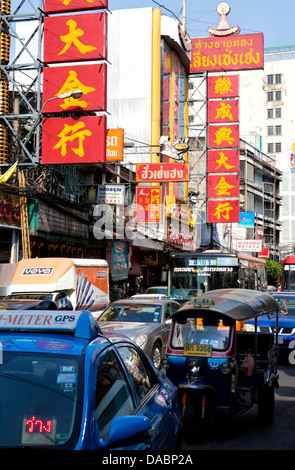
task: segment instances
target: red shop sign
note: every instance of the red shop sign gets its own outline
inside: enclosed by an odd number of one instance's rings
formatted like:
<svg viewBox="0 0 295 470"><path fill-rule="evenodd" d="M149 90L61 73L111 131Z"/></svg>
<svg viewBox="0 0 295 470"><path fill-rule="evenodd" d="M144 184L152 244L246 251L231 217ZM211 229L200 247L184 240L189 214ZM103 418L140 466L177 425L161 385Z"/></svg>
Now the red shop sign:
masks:
<svg viewBox="0 0 295 470"><path fill-rule="evenodd" d="M93 13L67 16L47 17L44 18L44 62L49 64L53 63L98 60L102 60L107 58L106 38L106 13Z"/></svg>
<svg viewBox="0 0 295 470"><path fill-rule="evenodd" d="M233 175L229 174L223 175L212 175L207 175L207 198L214 197L239 197L239 175Z"/></svg>
<svg viewBox="0 0 295 470"><path fill-rule="evenodd" d="M232 70L263 69L264 65L264 44L263 33L257 33L259 34L237 35L225 38L219 38L213 37L192 39L191 63L190 72L194 73L202 71L213 71L220 72L220 70L228 71Z"/></svg>
<svg viewBox="0 0 295 470"><path fill-rule="evenodd" d="M226 149L222 150L208 150L207 155L207 169L208 173L231 173L239 171L239 149Z"/></svg>
<svg viewBox="0 0 295 470"><path fill-rule="evenodd" d="M104 162L106 161L106 116L80 116L76 118L51 118L43 120L42 129L42 164L63 164L74 163L78 164Z"/></svg>
<svg viewBox="0 0 295 470"><path fill-rule="evenodd" d="M161 223L162 213L161 209L162 207L162 187L151 186L153 187L136 187L136 221L143 223Z"/></svg>
<svg viewBox="0 0 295 470"><path fill-rule="evenodd" d="M239 212L239 199L235 199L231 200L207 200L207 223L234 223L239 222L240 215Z"/></svg>
<svg viewBox="0 0 295 470"><path fill-rule="evenodd" d="M232 100L209 100L207 103L207 119L208 123L235 122L239 122L239 99L234 99Z"/></svg>
<svg viewBox="0 0 295 470"><path fill-rule="evenodd" d="M158 182L162 181L166 182L179 181L189 181L189 163L162 163L158 164L137 164L136 169L136 182Z"/></svg>
<svg viewBox="0 0 295 470"><path fill-rule="evenodd" d="M43 71L43 104L51 98L61 94L80 89L83 93L82 97L78 99L71 98L60 99L58 98L47 102L43 110L44 113L54 113L80 111L95 111L106 110L106 85L107 69L106 64L95 64L75 65L62 67L45 67Z"/></svg>
<svg viewBox="0 0 295 470"><path fill-rule="evenodd" d="M45 0L45 6L44 11L47 13L57 13L73 11L82 10L80 11L86 10L90 10L94 9L97 10L101 9L108 8L108 0L90 0L92 1L86 0Z"/></svg>
<svg viewBox="0 0 295 470"><path fill-rule="evenodd" d="M208 76L207 83L207 95L208 99L223 98L231 98L239 96L239 75L217 75L219 76L213 75L215 76Z"/></svg>
<svg viewBox="0 0 295 470"><path fill-rule="evenodd" d="M224 124L222 125L208 125L208 148L228 148L239 147L239 124Z"/></svg>

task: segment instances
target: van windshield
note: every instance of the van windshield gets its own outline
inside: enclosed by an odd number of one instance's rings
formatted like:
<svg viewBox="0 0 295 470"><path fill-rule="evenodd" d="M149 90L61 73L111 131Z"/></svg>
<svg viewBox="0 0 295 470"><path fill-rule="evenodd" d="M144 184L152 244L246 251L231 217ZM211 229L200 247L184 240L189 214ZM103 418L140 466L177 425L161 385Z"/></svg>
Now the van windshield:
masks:
<svg viewBox="0 0 295 470"><path fill-rule="evenodd" d="M185 343L186 344L207 345L212 346L212 349L222 351L228 349L230 340L230 327L223 324L222 320L218 319L192 318L188 318L185 324L174 323L173 328L171 344L171 348L184 348Z"/></svg>
<svg viewBox="0 0 295 470"><path fill-rule="evenodd" d="M81 413L80 382L79 378L82 372L80 358L70 356L16 353L10 352L3 352L3 362L0 366L0 447L4 447L57 446L61 448L73 448L77 439L79 418Z"/></svg>

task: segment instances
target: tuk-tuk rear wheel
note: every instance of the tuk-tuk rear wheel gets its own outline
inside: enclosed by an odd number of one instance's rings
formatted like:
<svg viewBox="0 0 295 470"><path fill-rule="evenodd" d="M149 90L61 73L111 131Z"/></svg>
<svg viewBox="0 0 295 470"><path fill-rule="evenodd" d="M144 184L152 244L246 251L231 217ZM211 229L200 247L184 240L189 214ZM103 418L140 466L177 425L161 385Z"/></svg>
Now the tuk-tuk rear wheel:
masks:
<svg viewBox="0 0 295 470"><path fill-rule="evenodd" d="M268 385L264 385L266 386L259 388L258 393L258 415L259 419L265 422L271 420L273 416L274 412L275 397L274 392L274 388Z"/></svg>
<svg viewBox="0 0 295 470"><path fill-rule="evenodd" d="M183 421L183 435L185 439L188 443L195 441L200 430L201 423L202 419L201 417L202 411L202 404L201 397L195 395L193 396L189 396L187 397L185 405L183 405L183 411L182 415Z"/></svg>

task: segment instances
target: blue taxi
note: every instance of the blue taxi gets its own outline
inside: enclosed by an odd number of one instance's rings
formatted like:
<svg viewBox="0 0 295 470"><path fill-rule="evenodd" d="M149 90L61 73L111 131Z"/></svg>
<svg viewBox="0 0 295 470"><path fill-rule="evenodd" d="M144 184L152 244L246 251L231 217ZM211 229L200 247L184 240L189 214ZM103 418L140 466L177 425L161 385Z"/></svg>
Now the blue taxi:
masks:
<svg viewBox="0 0 295 470"><path fill-rule="evenodd" d="M181 421L176 389L170 380L153 366L151 362L132 340L119 335L102 333L90 312L40 311L30 310L4 311L0 313L0 448L38 448L90 450L128 449L171 450L177 447L181 440Z"/></svg>

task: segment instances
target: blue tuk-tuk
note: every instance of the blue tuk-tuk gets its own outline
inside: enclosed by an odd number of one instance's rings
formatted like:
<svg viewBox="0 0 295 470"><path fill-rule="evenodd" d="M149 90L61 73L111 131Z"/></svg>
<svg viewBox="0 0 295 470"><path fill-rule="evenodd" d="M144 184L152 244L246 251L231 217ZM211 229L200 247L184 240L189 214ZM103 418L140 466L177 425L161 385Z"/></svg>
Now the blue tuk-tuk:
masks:
<svg viewBox="0 0 295 470"><path fill-rule="evenodd" d="M187 441L196 437L202 424L214 421L218 418L236 416L258 403L258 416L264 420L271 419L274 411L274 388L278 388L277 359L278 355L277 346L273 333L257 333L257 317L265 314L278 318L278 302L270 295L264 292L240 289L220 289L202 294L188 302L172 315L172 322L166 358L161 364L166 374L178 388L182 411L183 433ZM243 331L243 322L251 318L255 318L255 331L250 332Z"/></svg>

